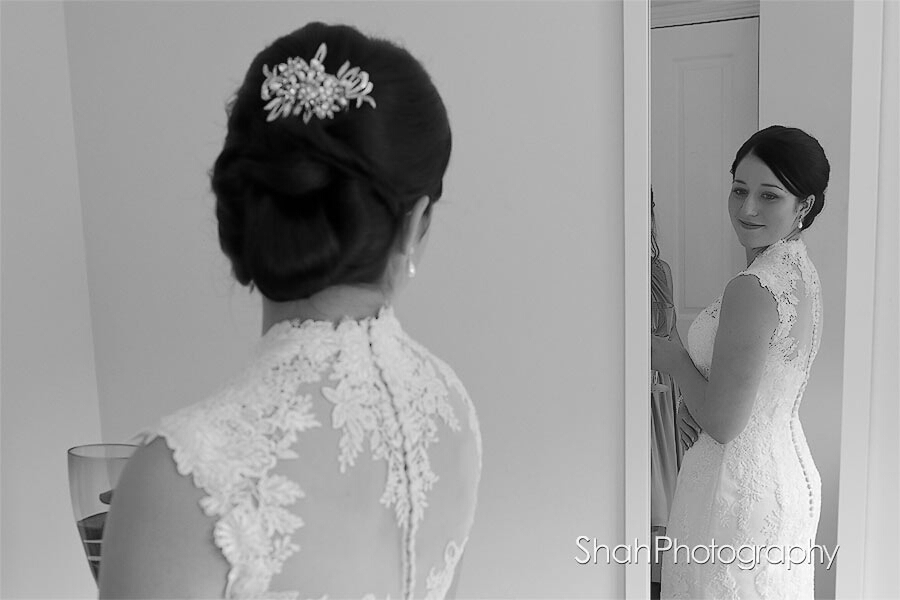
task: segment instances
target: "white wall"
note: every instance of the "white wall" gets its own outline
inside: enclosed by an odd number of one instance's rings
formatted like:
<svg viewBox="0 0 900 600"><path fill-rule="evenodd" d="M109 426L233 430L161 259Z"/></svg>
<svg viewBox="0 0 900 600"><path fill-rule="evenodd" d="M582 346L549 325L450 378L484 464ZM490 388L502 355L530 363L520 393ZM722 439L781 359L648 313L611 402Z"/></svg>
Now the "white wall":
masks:
<svg viewBox="0 0 900 600"><path fill-rule="evenodd" d="M103 439L118 442L168 412L205 396L241 365L260 332L259 300L232 283L218 246L206 172L220 148L224 132L224 103L239 83L253 55L278 36L313 19L346 23L401 41L427 66L447 104L454 132L454 154L420 274L398 303L398 313L410 332L457 368L479 409L485 452L480 506L458 589L461 597L619 597L624 587L621 568L576 565L575 536L587 534L611 545L623 542L624 482L623 390L622 7L619 3L80 3L65 6Z"/></svg>
<svg viewBox="0 0 900 600"><path fill-rule="evenodd" d="M900 262L900 243L896 232L900 229L900 211L897 200L897 191L900 186L900 100L900 2L884 2L883 20L879 164L875 275L875 294L873 327L871 411L870 415L869 464L865 532L863 595L868 598L900 598L900 582L897 577L897 557L896 542L900 533L900 516L897 509L900 504L900 440L897 435L897 426L900 421L900 381L897 376L897 367L900 363L898 344L900 337L900 286L897 266Z"/></svg>
<svg viewBox="0 0 900 600"><path fill-rule="evenodd" d="M0 596L5 598L96 597L96 589L77 534L68 491L66 448L96 441L101 437L80 199L79 194L62 3L1 3L2 43L2 188L2 268L2 428L2 480L2 544Z"/></svg>
<svg viewBox="0 0 900 600"><path fill-rule="evenodd" d="M853 76L850 179L851 205L848 223L848 262L853 265L847 280L847 314L841 466L840 507L838 538L845 557L837 572L836 589L839 598L900 598L900 582L897 577L897 539L900 534L900 442L896 433L900 419L900 382L898 378L900 326L898 252L898 230L900 222L896 191L900 182L900 4L892 0L860 2L854 5Z"/></svg>
<svg viewBox="0 0 900 600"><path fill-rule="evenodd" d="M809 2L769 0L760 3L759 127L775 124L799 127L817 138L823 147L831 165L831 175L824 208L809 231L803 233L820 277L823 297L823 332L820 347L801 406L800 417L817 467L822 477L822 509L816 542L832 549L837 542L837 520L844 349L844 321L847 263L847 230L850 147L851 50L853 13L852 3L846 0ZM835 569L816 568L816 598L834 598ZM840 551L836 563L840 564Z"/></svg>

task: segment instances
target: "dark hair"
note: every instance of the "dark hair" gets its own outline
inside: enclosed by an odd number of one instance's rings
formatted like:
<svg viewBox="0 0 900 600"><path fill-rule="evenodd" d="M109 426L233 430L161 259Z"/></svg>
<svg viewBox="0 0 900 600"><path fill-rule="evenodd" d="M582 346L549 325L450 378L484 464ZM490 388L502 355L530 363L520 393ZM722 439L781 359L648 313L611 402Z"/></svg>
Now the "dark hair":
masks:
<svg viewBox="0 0 900 600"><path fill-rule="evenodd" d="M445 106L423 66L405 50L390 42L368 37L352 27L314 22L280 38L256 56L228 108L228 130L224 145L209 175L216 201L220 246L230 260L235 278L243 285L255 286L271 301L300 300L336 283L377 283L382 277L406 216L420 197L429 196L428 217L432 203L439 199L451 149L451 134ZM326 72L336 74L345 61L369 74L377 107L354 103L331 118L312 117L306 124L301 116L279 117L269 123L260 91L265 78L263 66L271 68L295 56L309 61L323 42L328 50L323 62Z"/></svg>
<svg viewBox="0 0 900 600"><path fill-rule="evenodd" d="M754 133L738 150L730 171L733 177L739 163L749 154L756 156L769 168L790 193L802 200L810 195L814 195L813 203L803 220L803 228L807 230L824 207L824 197L830 174L830 166L822 147L816 139L800 129L774 125Z"/></svg>

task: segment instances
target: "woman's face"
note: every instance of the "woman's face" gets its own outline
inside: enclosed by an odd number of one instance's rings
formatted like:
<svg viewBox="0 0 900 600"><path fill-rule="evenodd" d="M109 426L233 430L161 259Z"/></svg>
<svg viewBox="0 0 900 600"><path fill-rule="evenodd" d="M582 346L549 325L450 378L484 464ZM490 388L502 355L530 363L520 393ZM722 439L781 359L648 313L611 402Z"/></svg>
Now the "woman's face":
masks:
<svg viewBox="0 0 900 600"><path fill-rule="evenodd" d="M738 165L735 171L729 198L729 211L733 227L741 244L749 249L766 247L790 235L797 227L801 213L801 200L789 192L784 185L760 159L752 154L748 154Z"/></svg>

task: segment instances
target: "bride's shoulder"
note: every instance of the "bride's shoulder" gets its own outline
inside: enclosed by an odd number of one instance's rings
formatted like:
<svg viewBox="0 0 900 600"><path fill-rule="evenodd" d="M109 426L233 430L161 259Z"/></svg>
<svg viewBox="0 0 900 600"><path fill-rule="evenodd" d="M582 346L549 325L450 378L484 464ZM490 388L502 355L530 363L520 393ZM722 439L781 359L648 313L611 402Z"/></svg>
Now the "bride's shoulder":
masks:
<svg viewBox="0 0 900 600"><path fill-rule="evenodd" d="M794 239L780 242L766 249L745 269L733 277L726 287L722 302L732 307L737 303L744 304L746 310L754 306L764 313L777 309L778 316L781 321L788 322L796 312L799 297L817 294L819 289L818 275L813 264L807 255L806 246L802 239Z"/></svg>
<svg viewBox="0 0 900 600"><path fill-rule="evenodd" d="M199 597L220 597L228 565L212 544L209 534L213 527L213 519L205 514L199 505L204 494L182 471L166 439L157 437L138 448L128 462L116 487L104 535L104 549L100 583L100 597L185 597L187 591ZM158 577L163 572L167 577Z"/></svg>
<svg viewBox="0 0 900 600"><path fill-rule="evenodd" d="M180 472L184 474L210 469L211 458L229 454L228 449L247 447L258 443L259 432L265 430L266 422L275 419L275 411L271 410L275 400L261 378L253 374L252 370L246 369L205 398L182 407L165 415L135 436L132 441L140 445L148 445L161 437L171 450ZM315 426L309 412L305 397L299 396L287 404L279 414L283 419L287 414L297 427Z"/></svg>
<svg viewBox="0 0 900 600"><path fill-rule="evenodd" d="M449 388L454 391L467 401L470 401L469 396L462 381L450 364L435 354L422 344L406 334L405 342L410 351L420 360L429 366L428 371L431 371L438 375Z"/></svg>
<svg viewBox="0 0 900 600"><path fill-rule="evenodd" d="M404 345L412 357L420 363L419 368L412 370L425 379L417 382L416 386L424 386L424 389L442 390L439 394L444 397L445 405L450 408L449 414L457 413L456 407L461 408L468 422L469 427L476 436L480 451L480 428L475 406L462 380L450 364L432 352L426 347L408 335L403 335ZM456 422L455 418L450 420Z"/></svg>
<svg viewBox="0 0 900 600"><path fill-rule="evenodd" d="M728 282L722 295L721 310L723 314L733 315L739 315L742 322L753 323L767 321L774 315L777 321L777 295L769 282L756 271L745 270L734 277Z"/></svg>

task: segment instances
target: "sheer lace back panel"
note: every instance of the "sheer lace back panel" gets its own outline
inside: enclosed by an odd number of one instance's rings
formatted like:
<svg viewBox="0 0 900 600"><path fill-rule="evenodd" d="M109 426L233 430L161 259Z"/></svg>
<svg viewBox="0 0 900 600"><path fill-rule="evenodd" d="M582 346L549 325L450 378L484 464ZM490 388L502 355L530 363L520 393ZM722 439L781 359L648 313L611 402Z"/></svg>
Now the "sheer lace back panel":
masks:
<svg viewBox="0 0 900 600"><path fill-rule="evenodd" d="M404 333L389 307L376 318L342 323L284 321L265 333L250 367L215 396L164 419L156 431L172 447L178 469L209 495L201 502L206 514L216 517L215 542L231 565L226 590L226 597L353 598L443 598L450 583L473 521L481 462L480 436L475 412L463 386L449 367Z"/></svg>

